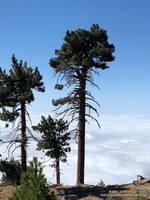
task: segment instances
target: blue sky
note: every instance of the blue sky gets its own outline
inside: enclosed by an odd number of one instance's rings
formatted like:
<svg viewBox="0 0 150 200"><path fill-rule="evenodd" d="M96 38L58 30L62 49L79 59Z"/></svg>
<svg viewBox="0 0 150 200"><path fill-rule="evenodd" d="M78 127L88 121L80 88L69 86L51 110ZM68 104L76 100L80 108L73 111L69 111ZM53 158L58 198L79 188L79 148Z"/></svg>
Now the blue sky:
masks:
<svg viewBox="0 0 150 200"><path fill-rule="evenodd" d="M32 104L32 109L36 110L41 108L47 111L48 107L52 110L51 99L55 97L53 73L48 64L48 60L54 56L54 50L61 46L66 30L73 30L79 28L84 28L88 29L92 23L97 23L103 28L107 30L110 42L114 44L116 48L115 54L116 60L110 63L110 69L100 72L100 77L97 77L96 80L101 89L100 91L94 90L95 93L101 105L100 113L109 113L150 114L149 100L150 98L149 87L150 81L149 77L150 69L149 67L150 63L149 57L150 47L150 21L149 23L150 14L149 10L150 4L148 0L139 1L133 0L126 0L122 1L118 0L113 1L107 0L65 0L61 1L37 0L6 0L0 2L0 26L1 30L0 39L0 66L6 68L10 68L10 57L14 52L18 58L27 61L29 65L34 66L38 65L44 77L44 80L47 90L46 94L37 96L37 101ZM42 107L43 101L45 106Z"/></svg>
<svg viewBox="0 0 150 200"><path fill-rule="evenodd" d="M36 94L36 100L29 107L34 124L38 122L41 114L46 114L51 113L54 108L51 103L51 99L64 95L54 90L54 86L56 81L53 76L55 74L48 64L49 59L54 57L54 51L61 46L66 30L73 30L79 28L83 28L88 29L94 23L98 23L102 28L107 30L109 41L115 45L116 50L114 54L116 58L114 62L109 63L110 68L104 71L100 71L100 76L95 78L96 82L99 86L101 90L93 89L92 91L101 105L99 110L100 116L99 120L102 128L98 129L96 125L92 123L87 129L86 183L94 184L102 178L107 184L131 182L139 174L150 177L149 168L150 160L149 156L150 108L149 104L150 98L150 94L149 90L150 86L150 55L150 11L149 13L150 4L149 0L86 0L57 0L53 1L47 0L6 0L0 2L0 66L8 70L10 67L10 59L12 54L15 53L17 58L28 62L31 67L38 66L43 76L46 88L46 93L42 94ZM75 177L76 155L76 150L77 146L73 142L72 151L67 162L71 165L64 168L64 177L63 181L67 184L74 184L75 180L69 178ZM6 133L3 122L1 125L1 134L5 138ZM35 154L34 145L30 147L31 154L29 154L30 158ZM48 167L47 174L51 182L50 172ZM0 147L3 153L4 147ZM97 161L97 166L95 163L95 158ZM65 172L69 174L67 178Z"/></svg>

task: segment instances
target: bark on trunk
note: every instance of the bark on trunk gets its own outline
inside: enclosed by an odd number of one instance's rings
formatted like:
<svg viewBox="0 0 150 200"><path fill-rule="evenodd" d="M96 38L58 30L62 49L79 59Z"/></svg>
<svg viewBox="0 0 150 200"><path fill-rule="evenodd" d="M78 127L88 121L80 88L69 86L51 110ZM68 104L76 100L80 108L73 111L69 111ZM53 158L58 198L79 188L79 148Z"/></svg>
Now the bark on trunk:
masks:
<svg viewBox="0 0 150 200"><path fill-rule="evenodd" d="M60 164L59 159L56 159L56 184L59 185L60 185Z"/></svg>
<svg viewBox="0 0 150 200"><path fill-rule="evenodd" d="M25 105L25 104L23 101L21 104L21 140L22 138L21 145L21 171L24 172L26 171L27 167L27 163L26 148L27 143L26 128L26 123L25 108L26 110Z"/></svg>
<svg viewBox="0 0 150 200"><path fill-rule="evenodd" d="M79 119L79 124L78 141L78 151L77 168L77 179L76 183L77 185L84 184L84 176L85 160L85 95L86 79L86 73L85 71L82 75L82 80L80 82L80 90L81 88L80 97L80 102Z"/></svg>

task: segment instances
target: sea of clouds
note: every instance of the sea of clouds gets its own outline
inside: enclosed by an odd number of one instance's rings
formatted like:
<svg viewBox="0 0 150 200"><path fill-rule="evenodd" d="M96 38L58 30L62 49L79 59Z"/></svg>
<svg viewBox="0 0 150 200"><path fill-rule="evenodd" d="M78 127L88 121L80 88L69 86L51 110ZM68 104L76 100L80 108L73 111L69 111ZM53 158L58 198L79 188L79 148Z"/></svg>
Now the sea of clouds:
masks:
<svg viewBox="0 0 150 200"><path fill-rule="evenodd" d="M135 180L137 175L141 175L146 177L150 177L150 116L141 115L111 114L113 115L106 114L102 114L98 119L101 126L100 130L97 126L95 122L91 121L89 125L86 126L86 144L85 177L85 184L97 184L101 179L107 184L119 184L133 182L131 181ZM71 146L71 151L68 155L68 159L67 163L61 165L61 182L66 185L74 185L76 181L76 170L77 150L77 146L76 142L72 139ZM49 166L52 162L51 160L47 161L48 159L44 157L44 171L49 183L55 183L55 171ZM32 160L32 156L38 156L40 161L43 156L43 152L36 151L36 141L30 141L28 148L28 160ZM5 128L5 124L1 122L0 126L1 138L4 140L8 140L8 137L10 130ZM8 157L6 150L6 144L0 144L0 151L2 155L2 158ZM32 113L31 117L34 125L40 120L40 114ZM14 154L15 159L20 159L20 151L18 148Z"/></svg>

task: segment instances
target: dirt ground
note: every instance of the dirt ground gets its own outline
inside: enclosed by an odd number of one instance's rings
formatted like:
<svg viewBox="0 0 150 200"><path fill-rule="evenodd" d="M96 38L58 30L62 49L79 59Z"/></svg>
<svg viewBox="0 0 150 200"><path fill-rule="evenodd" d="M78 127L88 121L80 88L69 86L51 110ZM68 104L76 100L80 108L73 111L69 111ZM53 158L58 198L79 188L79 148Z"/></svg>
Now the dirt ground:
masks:
<svg viewBox="0 0 150 200"><path fill-rule="evenodd" d="M15 187L13 186L0 186L0 200L8 200L8 197L10 197L12 193L15 189Z"/></svg>
<svg viewBox="0 0 150 200"><path fill-rule="evenodd" d="M57 191L58 195L59 193L59 199L68 200L80 199L85 200L99 200L108 199L106 198L113 200L136 200L141 199L143 200L144 198L148 200L149 198L150 200L150 183L147 183L143 185L138 185L136 186L132 184L123 185L117 186L108 186L104 188L103 188L96 186L85 186L79 187L75 186L69 187L71 186L59 187L55 187L51 186L50 189L50 191ZM0 200L8 200L8 197L10 197L15 188L14 186L0 186Z"/></svg>

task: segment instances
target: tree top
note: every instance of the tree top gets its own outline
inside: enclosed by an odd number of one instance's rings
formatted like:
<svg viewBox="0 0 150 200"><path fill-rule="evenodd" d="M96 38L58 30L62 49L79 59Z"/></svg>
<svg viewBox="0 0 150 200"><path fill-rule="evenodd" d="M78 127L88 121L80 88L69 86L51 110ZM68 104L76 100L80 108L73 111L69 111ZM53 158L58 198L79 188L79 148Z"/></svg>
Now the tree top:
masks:
<svg viewBox="0 0 150 200"><path fill-rule="evenodd" d="M83 67L90 68L94 68L92 67L98 68L105 69L109 67L106 63L106 62L113 61L115 57L111 54L115 51L115 48L113 44L109 44L108 42L108 38L107 33L104 29L100 28L98 24L93 24L89 30L82 29L78 29L74 31L67 31L65 36L64 38L64 42L59 50L55 50L55 52L56 58L51 59L48 63L52 66L51 67L55 68L56 72L61 72L65 70L68 68L74 70L79 70Z"/></svg>

